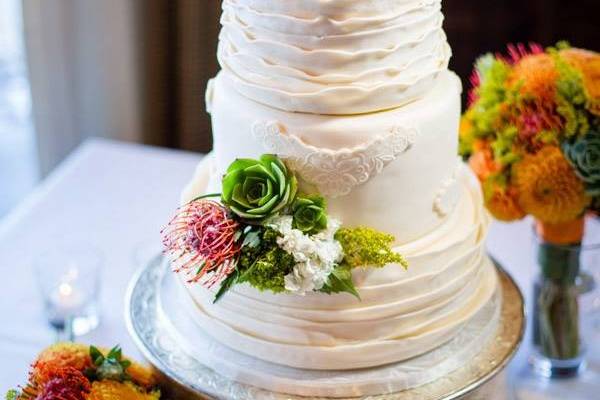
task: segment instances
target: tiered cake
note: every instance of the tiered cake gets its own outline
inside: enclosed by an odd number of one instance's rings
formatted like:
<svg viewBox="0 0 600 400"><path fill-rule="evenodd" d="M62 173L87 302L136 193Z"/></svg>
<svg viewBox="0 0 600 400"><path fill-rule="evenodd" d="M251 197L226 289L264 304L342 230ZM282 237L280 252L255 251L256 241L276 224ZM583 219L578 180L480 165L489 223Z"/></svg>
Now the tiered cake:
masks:
<svg viewBox="0 0 600 400"><path fill-rule="evenodd" d="M293 367L320 370L365 368L400 361L422 354L450 340L491 298L496 289L496 273L485 255L483 243L488 223L477 184L457 157L461 83L447 68L450 52L442 26L441 0L224 0L218 56L222 70L209 84L206 99L213 120L214 150L201 164L183 195L184 203L204 193L220 192L221 179L230 163L238 157L257 158L264 153L278 154L298 176L300 187L315 189L327 199L330 215L349 226L366 225L395 236L394 249L405 256L409 265L407 270L394 264L379 268L353 269L353 279L362 299L346 294L262 292L246 284L233 287L218 303L213 303L214 291L180 279L193 301L192 315L202 329L219 342L262 360Z"/></svg>

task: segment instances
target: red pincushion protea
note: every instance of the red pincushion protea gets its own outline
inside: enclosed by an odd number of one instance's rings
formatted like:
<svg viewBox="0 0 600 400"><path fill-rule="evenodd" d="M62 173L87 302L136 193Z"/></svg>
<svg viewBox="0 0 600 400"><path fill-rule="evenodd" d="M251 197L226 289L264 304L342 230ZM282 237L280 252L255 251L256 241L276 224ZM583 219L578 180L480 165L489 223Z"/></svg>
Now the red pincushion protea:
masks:
<svg viewBox="0 0 600 400"><path fill-rule="evenodd" d="M234 270L241 247L236 239L240 226L238 222L231 218L228 209L214 201L203 199L197 199L181 207L175 216L162 231L165 251L171 254L177 266L176 272L184 272L191 276L188 282L198 282L209 272L213 272L203 283L206 287L211 287L228 275Z"/></svg>
<svg viewBox="0 0 600 400"><path fill-rule="evenodd" d="M544 48L539 44L535 43L531 43L527 46L521 42L516 44L509 44L507 47L508 56L498 55L498 57L503 59L507 62L514 65L521 61L524 58L530 55L540 54L544 53Z"/></svg>
<svg viewBox="0 0 600 400"><path fill-rule="evenodd" d="M72 367L62 367L53 369L47 373L52 376L41 386L32 381L33 386L29 391L24 390L25 397L37 400L85 400L91 389L90 381L78 370Z"/></svg>

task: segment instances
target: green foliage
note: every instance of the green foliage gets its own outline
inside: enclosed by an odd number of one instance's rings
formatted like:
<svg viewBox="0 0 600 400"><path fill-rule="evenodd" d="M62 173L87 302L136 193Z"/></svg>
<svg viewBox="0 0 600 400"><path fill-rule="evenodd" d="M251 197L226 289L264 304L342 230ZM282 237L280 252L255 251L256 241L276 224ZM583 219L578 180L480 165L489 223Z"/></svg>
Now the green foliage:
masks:
<svg viewBox="0 0 600 400"><path fill-rule="evenodd" d="M396 253L391 249L394 239L393 235L386 234L367 227L359 227L355 228L340 228L334 238L339 241L343 249L344 257L342 264L351 268L360 267L382 267L390 263L401 264L405 269L408 265L406 261L400 254Z"/></svg>
<svg viewBox="0 0 600 400"><path fill-rule="evenodd" d="M360 296L352 280L352 275L350 267L346 265L336 267L330 276L328 277L328 281L320 291L324 293L330 294L335 293L341 293L345 292L350 294L354 296L360 300Z"/></svg>
<svg viewBox="0 0 600 400"><path fill-rule="evenodd" d="M131 364L131 362L122 358L122 351L119 345L113 347L105 357L100 350L94 346L90 346L89 353L93 363L93 367L85 371L85 375L92 380L113 380L121 382L131 379L126 370Z"/></svg>
<svg viewBox="0 0 600 400"><path fill-rule="evenodd" d="M491 54L487 54L478 59L476 63L476 69L480 77L481 82L479 86L476 90L478 101L473 105L474 115L472 120L476 137L486 137L495 134L498 123L501 117L502 104L512 99L515 95L514 91L511 92L507 87L506 82L511 70L509 65L505 62L496 58Z"/></svg>
<svg viewBox="0 0 600 400"><path fill-rule="evenodd" d="M303 197L298 197L292 206L293 222L293 228L297 229L308 235L315 234L327 228L327 222L326 203L323 197L316 195L310 195Z"/></svg>
<svg viewBox="0 0 600 400"><path fill-rule="evenodd" d="M259 224L270 216L275 215L294 201L297 190L297 181L294 175L277 156L266 154L261 156L259 160L247 159L237 159L231 164L222 180L222 202L232 210L235 214L248 223Z"/></svg>
<svg viewBox="0 0 600 400"><path fill-rule="evenodd" d="M557 113L561 115L565 122L562 134L568 138L585 134L591 128L589 123L590 117L586 109L587 101L581 73L574 67L565 61L560 55L556 49L549 49L549 54L553 57L558 74L558 78L556 82L556 93ZM565 48L565 45L558 44L557 48L561 49Z"/></svg>
<svg viewBox="0 0 600 400"><path fill-rule="evenodd" d="M223 281L220 288L215 297L214 302L218 301L230 288L236 284L247 282L254 287L262 291L268 290L277 293L285 291L284 277L293 270L295 263L293 256L279 247L277 243L278 232L270 228L254 227L245 233L244 242L235 270Z"/></svg>
<svg viewBox="0 0 600 400"><path fill-rule="evenodd" d="M514 142L518 134L518 130L516 126L509 124L497 130L497 136L495 141L491 145L494 155L494 159L502 165L510 165L519 159L518 155L513 151Z"/></svg>
<svg viewBox="0 0 600 400"><path fill-rule="evenodd" d="M262 230L260 243L254 247L243 247L238 264L238 268L240 275L238 279L238 283L243 283L245 282L262 291L267 290L277 293L285 291L284 277L293 270L295 263L293 256L279 247L276 241L279 234L272 229L267 228Z"/></svg>
<svg viewBox="0 0 600 400"><path fill-rule="evenodd" d="M8 400L18 400L20 395L19 391L12 389L6 393L5 399Z"/></svg>

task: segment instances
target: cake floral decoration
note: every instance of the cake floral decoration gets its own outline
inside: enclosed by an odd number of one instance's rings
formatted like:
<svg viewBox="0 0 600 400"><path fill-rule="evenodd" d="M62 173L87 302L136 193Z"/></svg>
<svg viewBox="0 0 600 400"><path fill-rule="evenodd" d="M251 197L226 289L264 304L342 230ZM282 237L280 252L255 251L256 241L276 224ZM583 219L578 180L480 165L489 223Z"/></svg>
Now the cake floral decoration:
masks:
<svg viewBox="0 0 600 400"><path fill-rule="evenodd" d="M188 283L198 283L210 289L217 284L214 301L218 300L235 285L246 283L261 291L282 292L304 295L311 292L336 293L344 292L360 298L352 280L352 268L381 267L392 263L407 268L406 260L393 250L394 237L367 227L343 227L340 221L328 215L326 200L317 193L303 193L298 190L298 183L294 172L278 156L266 154L257 159L238 159L231 163L222 179L222 191L219 202L207 198L220 196L215 194L201 196L182 206L162 232L165 250L171 257L176 272L188 274Z"/></svg>
<svg viewBox="0 0 600 400"><path fill-rule="evenodd" d="M299 197L294 203L292 207L293 219L293 227L305 233L313 234L324 230L327 226L327 219L325 198L317 195L310 195L305 197Z"/></svg>
<svg viewBox="0 0 600 400"><path fill-rule="evenodd" d="M229 274L234 267L234 261L241 248L240 243L239 222L232 218L232 213L226 208L215 201L200 198L181 207L176 215L170 222L163 231L164 245L169 252L174 255L179 266L177 270L184 272L190 276L190 281L199 281L209 272L214 272L206 285L211 286L220 279Z"/></svg>
<svg viewBox="0 0 600 400"><path fill-rule="evenodd" d="M227 206L238 216L249 223L258 223L277 213L283 208L290 205L294 201L297 191L297 181L295 176L289 172L284 163L277 157L269 154L261 155L260 160L244 159L237 159L228 168L222 182L222 202Z"/></svg>

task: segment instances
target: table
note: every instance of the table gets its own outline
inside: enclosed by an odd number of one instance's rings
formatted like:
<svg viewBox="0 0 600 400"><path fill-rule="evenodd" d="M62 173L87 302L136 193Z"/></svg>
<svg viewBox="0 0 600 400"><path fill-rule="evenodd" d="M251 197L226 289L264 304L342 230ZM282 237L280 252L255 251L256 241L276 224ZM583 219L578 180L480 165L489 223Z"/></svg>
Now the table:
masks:
<svg viewBox="0 0 600 400"><path fill-rule="evenodd" d="M50 246L54 241L81 237L99 247L105 255L101 301L103 320L98 329L80 340L104 346L122 345L126 353L134 357L140 357L125 328L123 312L124 295L130 277L142 262L160 248L159 230L172 213L177 204L180 191L190 178L201 155L185 152L98 139L93 139L84 143L61 164L31 195L0 223L0 272L5 279L0 307L0 314L3 322L0 326L0 394L22 382L27 373L28 365L42 348L53 342L53 333L45 322L31 266L32 257ZM529 220L511 224L493 223L487 247L492 255L506 267L527 295L533 272L531 265L533 250ZM512 369L523 363L526 351L524 345L512 365ZM507 397L499 394L499 399Z"/></svg>

